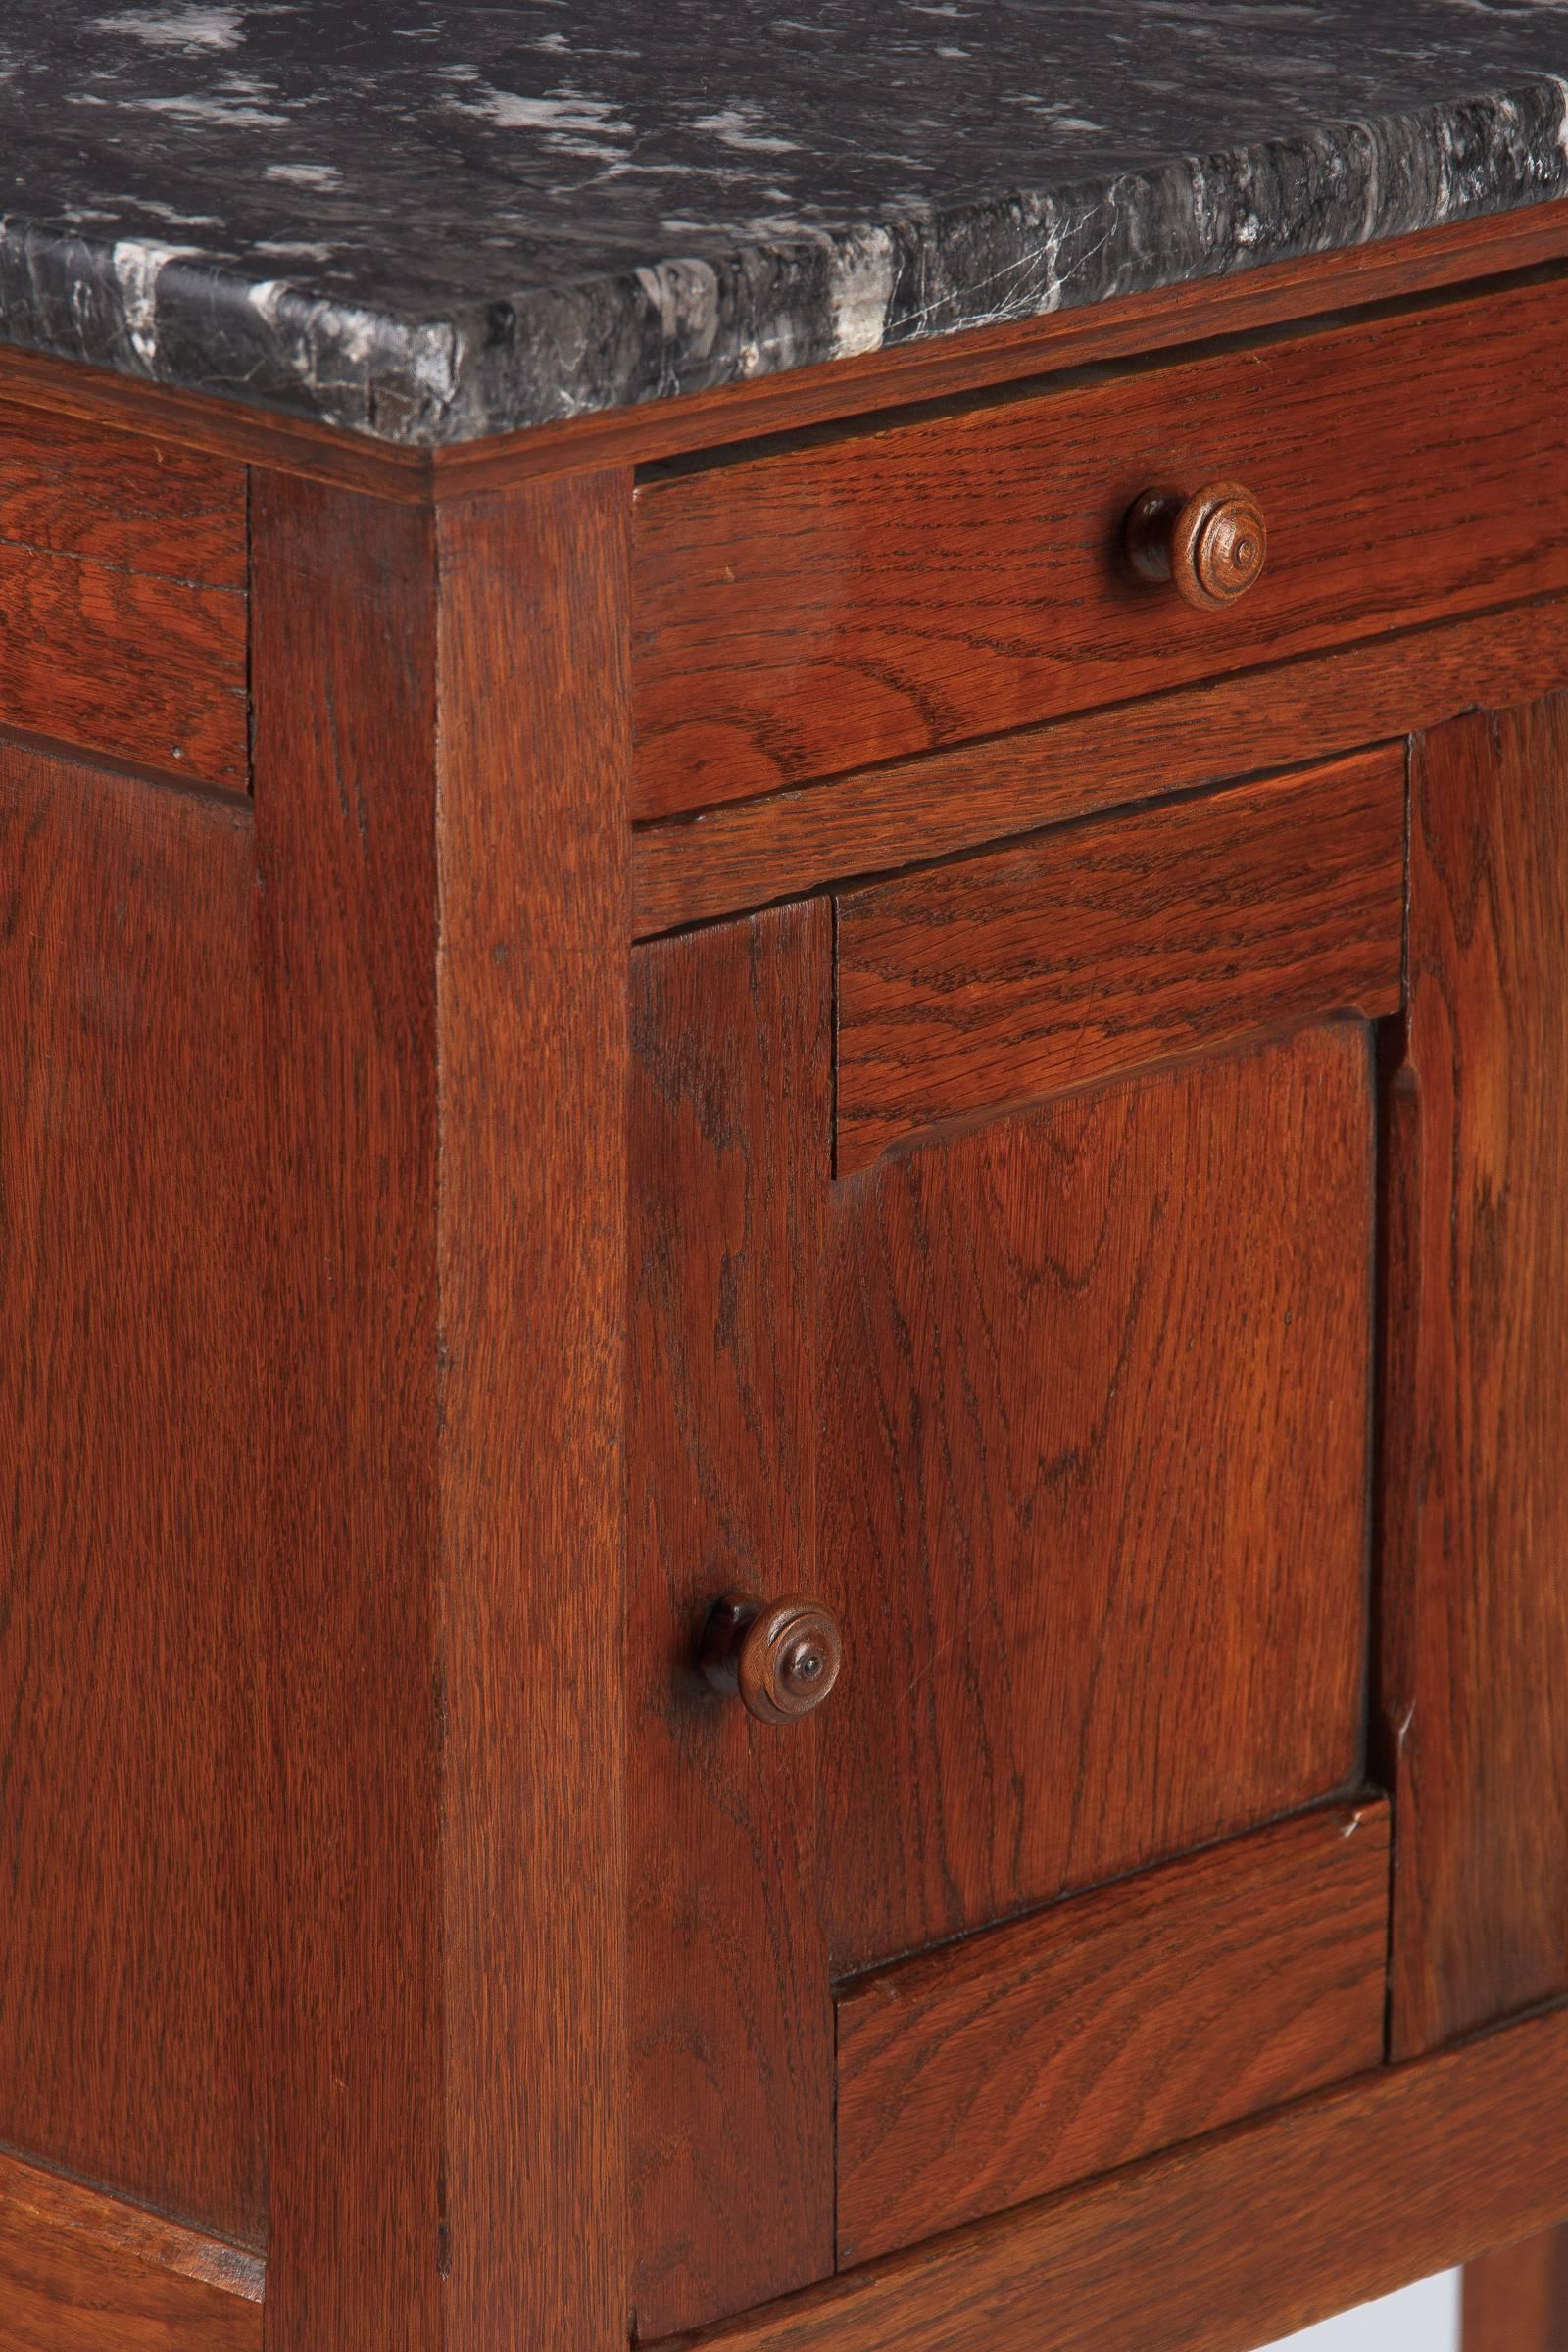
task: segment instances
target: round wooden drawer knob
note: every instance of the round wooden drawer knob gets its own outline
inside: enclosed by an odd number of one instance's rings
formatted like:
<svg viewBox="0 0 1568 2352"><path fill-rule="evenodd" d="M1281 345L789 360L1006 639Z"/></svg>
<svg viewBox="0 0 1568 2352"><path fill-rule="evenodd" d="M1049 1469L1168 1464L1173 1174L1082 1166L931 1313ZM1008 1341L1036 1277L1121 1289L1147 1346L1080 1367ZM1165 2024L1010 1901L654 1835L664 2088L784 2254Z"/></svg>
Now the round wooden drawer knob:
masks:
<svg viewBox="0 0 1568 2352"><path fill-rule="evenodd" d="M1197 610L1210 612L1233 603L1252 589L1264 568L1267 549L1267 525L1259 502L1245 487L1231 481L1206 485L1185 501L1174 493L1147 491L1130 510L1123 528L1128 559L1140 577L1155 583L1173 582L1183 599Z"/></svg>
<svg viewBox="0 0 1568 2352"><path fill-rule="evenodd" d="M705 1631L700 1661L705 1678L715 1690L738 1695L752 1716L766 1724L786 1724L813 1712L829 1694L839 1675L843 1654L842 1637L835 1616L819 1602L803 1595L793 1595L765 1604L749 1595L730 1593L713 1606Z"/></svg>

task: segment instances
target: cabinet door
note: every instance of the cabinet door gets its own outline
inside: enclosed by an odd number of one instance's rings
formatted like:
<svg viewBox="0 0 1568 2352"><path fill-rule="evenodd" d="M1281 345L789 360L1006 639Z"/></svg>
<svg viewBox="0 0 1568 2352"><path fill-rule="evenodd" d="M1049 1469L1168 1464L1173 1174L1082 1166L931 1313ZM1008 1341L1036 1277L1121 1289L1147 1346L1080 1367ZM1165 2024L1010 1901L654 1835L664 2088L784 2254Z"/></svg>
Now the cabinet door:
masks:
<svg viewBox="0 0 1568 2352"><path fill-rule="evenodd" d="M859 2258L1281 2100L1382 2054L1388 1818L1364 1799L1377 1113L1373 1022L1399 1005L1404 866L1404 754L1394 751L1036 838L1010 850L647 946L634 966L631 1746L636 2331L645 2339L758 2302ZM697 1659L709 1610L726 1592L816 1595L843 1627L841 1683L804 1721L764 1724L705 1683Z"/></svg>

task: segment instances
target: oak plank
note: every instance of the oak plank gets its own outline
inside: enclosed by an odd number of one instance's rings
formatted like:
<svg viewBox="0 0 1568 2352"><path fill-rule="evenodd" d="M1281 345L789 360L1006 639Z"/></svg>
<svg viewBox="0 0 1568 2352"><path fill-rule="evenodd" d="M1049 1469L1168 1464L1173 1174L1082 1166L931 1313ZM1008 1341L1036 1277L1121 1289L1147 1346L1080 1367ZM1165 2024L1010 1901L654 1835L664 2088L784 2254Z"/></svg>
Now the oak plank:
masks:
<svg viewBox="0 0 1568 2352"><path fill-rule="evenodd" d="M704 2352L1244 2352L1541 2229L1568 2214L1568 2011L1559 2009L1439 2055L1380 2071L1029 2207L865 2266L764 2311L679 2340Z"/></svg>
<svg viewBox="0 0 1568 2352"><path fill-rule="evenodd" d="M1461 2352L1568 2352L1568 2225L1483 2254L1465 2265L1462 2285Z"/></svg>
<svg viewBox="0 0 1568 2352"><path fill-rule="evenodd" d="M258 2258L147 2211L6 2156L0 2156L0 2352L261 2352L264 2266Z"/></svg>
<svg viewBox="0 0 1568 2352"><path fill-rule="evenodd" d="M7 1526L0 1639L0 2139L252 2246L266 2242L266 2177L257 1993L268 1855L253 1403L260 1308L253 1230L260 1180L255 843L245 805L173 792L0 745L0 1482Z"/></svg>
<svg viewBox="0 0 1568 2352"><path fill-rule="evenodd" d="M1010 1107L1317 1014L1351 1008L1373 1018L1400 1003L1403 908L1404 754L1394 745L1328 766L1037 836L1019 846L840 895L837 901L837 1170L846 1175L919 1130Z"/></svg>
<svg viewBox="0 0 1568 2352"><path fill-rule="evenodd" d="M844 1687L821 1711L823 1893L835 1971L855 1971L1233 1834L1360 1783L1363 1766L1375 1115L1369 1033L1344 1022L1107 1086L888 1155L834 1187L824 1265L817 1583L845 1628Z"/></svg>
<svg viewBox="0 0 1568 2352"><path fill-rule="evenodd" d="M841 2268L1071 2183L1380 2064L1383 2051L1389 1884L1389 1807L1378 1802L1313 1812L850 1982L838 1992L838 2251Z"/></svg>
<svg viewBox="0 0 1568 2352"><path fill-rule="evenodd" d="M792 446L746 461L647 480L638 492L636 555L637 817L645 819L759 793L1423 622L1568 587L1568 423L1554 390L1568 363L1568 293L1549 282L1146 368ZM1122 516L1147 488L1193 489L1221 477L1246 482L1269 515L1271 559L1255 589L1222 613L1200 612L1135 578L1119 553Z"/></svg>
<svg viewBox="0 0 1568 2352"><path fill-rule="evenodd" d="M442 1836L445 2160L442 2263L448 2343L621 2352L627 2328L625 2044L627 1999L623 1669L626 1515L625 1377L627 1025L625 811L630 760L626 607L630 477L612 473L443 506L438 516L439 1250Z"/></svg>
<svg viewBox="0 0 1568 2352"><path fill-rule="evenodd" d="M817 1726L762 1727L703 1685L694 1661L707 1611L727 1589L772 1596L812 1586L815 1537L818 1279L830 1151L830 914L819 901L641 951L633 959L631 1524L627 1781L631 1811L632 2221L635 2320L643 2338L760 2301L832 2271L832 2013L827 1956L816 1905Z"/></svg>
<svg viewBox="0 0 1568 2352"><path fill-rule="evenodd" d="M939 859L1042 826L1246 777L1261 766L1301 766L1445 721L1475 705L1478 678L1499 705L1532 699L1568 684L1568 607L1537 601L1161 694L842 777L635 827L632 845L634 929L639 938L919 861Z"/></svg>
<svg viewBox="0 0 1568 2352"><path fill-rule="evenodd" d="M1390 1342L1384 1408L1381 1719L1398 1824L1391 2017L1395 2052L1405 2055L1568 1990L1568 700L1558 696L1522 709L1455 720L1418 743L1412 764L1409 1007L1402 1064L1394 1072L1389 1106L1387 1279Z"/></svg>

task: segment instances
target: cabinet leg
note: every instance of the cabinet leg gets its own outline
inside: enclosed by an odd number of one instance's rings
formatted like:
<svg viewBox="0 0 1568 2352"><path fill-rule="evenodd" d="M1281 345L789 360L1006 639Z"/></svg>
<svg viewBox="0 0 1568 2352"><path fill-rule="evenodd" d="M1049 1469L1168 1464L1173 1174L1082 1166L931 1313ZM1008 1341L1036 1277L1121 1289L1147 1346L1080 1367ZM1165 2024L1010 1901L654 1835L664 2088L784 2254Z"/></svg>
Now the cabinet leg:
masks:
<svg viewBox="0 0 1568 2352"><path fill-rule="evenodd" d="M1568 2224L1482 2257L1466 2266L1463 2278L1462 2317L1462 2352L1568 2352Z"/></svg>

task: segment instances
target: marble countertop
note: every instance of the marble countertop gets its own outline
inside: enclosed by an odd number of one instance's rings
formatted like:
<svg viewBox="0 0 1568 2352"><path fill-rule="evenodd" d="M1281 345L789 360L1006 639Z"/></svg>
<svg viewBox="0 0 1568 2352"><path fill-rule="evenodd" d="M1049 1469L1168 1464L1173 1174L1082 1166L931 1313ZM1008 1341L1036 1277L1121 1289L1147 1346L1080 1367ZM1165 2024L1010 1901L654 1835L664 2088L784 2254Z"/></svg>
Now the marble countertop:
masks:
<svg viewBox="0 0 1568 2352"><path fill-rule="evenodd" d="M20 0L0 14L0 340L325 421L383 441L429 448L1335 248L1568 193L1568 0Z"/></svg>

